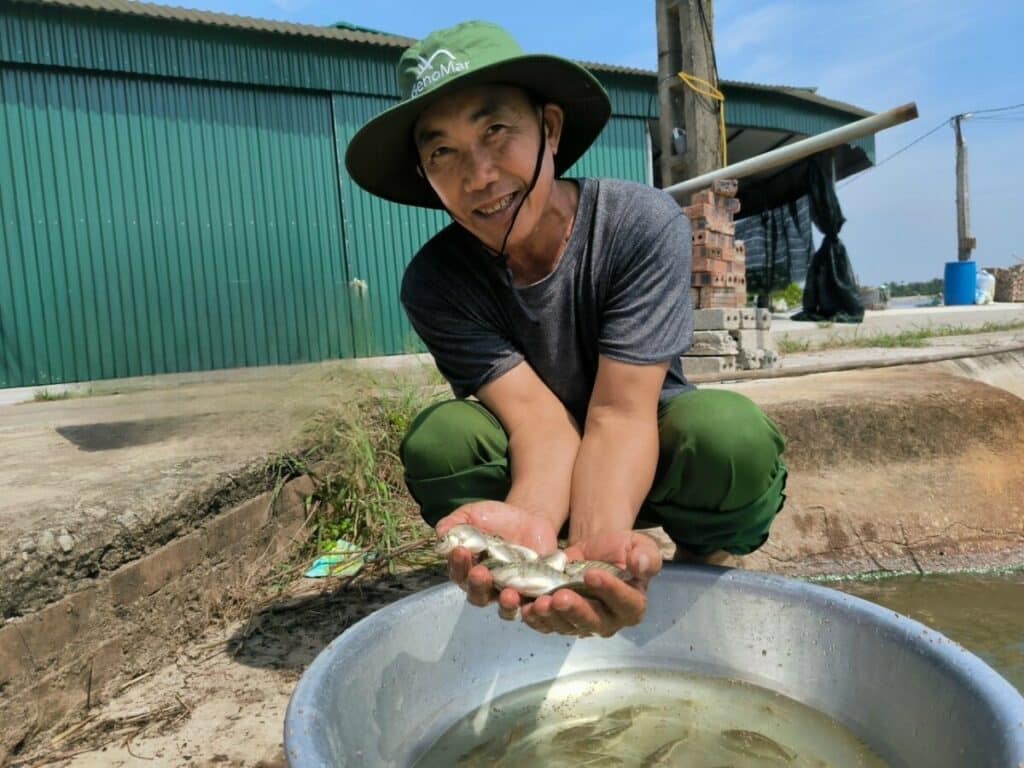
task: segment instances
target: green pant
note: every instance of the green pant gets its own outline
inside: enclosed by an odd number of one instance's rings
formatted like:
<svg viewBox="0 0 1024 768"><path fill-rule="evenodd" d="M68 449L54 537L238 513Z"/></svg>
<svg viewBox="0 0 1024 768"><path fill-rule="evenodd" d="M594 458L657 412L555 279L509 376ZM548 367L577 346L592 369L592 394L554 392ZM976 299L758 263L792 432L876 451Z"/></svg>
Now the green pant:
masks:
<svg viewBox="0 0 1024 768"><path fill-rule="evenodd" d="M772 521L784 504L787 470L780 457L786 443L771 420L750 399L733 392L709 389L685 392L659 408L659 458L654 483L640 511L637 526L660 525L677 544L699 556L723 549L734 554L748 554L764 544ZM498 419L479 402L460 400L439 403L422 411L410 427L400 449L408 487L430 526L459 506L472 501L505 499L510 487L507 436Z"/></svg>

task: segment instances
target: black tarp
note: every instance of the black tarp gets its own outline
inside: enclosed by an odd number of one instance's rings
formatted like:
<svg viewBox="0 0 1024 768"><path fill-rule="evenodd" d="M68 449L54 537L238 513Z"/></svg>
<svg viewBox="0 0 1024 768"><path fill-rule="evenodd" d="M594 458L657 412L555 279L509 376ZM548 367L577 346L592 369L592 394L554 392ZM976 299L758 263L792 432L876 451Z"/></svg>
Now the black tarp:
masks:
<svg viewBox="0 0 1024 768"><path fill-rule="evenodd" d="M805 196L786 204L772 209L764 209L757 214L736 221L736 239L744 241L746 249L746 267L747 289L749 293L766 294L785 288L792 283L800 283L804 280L813 250L812 229L808 198Z"/></svg>
<svg viewBox="0 0 1024 768"><path fill-rule="evenodd" d="M823 235L822 243L811 259L805 282L802 311L793 316L792 320L825 321L856 323L863 321L864 308L859 295L859 290L845 246L839 238L839 233L845 221L836 195L831 160L827 153L812 157L813 162L807 163L807 185L812 220Z"/></svg>

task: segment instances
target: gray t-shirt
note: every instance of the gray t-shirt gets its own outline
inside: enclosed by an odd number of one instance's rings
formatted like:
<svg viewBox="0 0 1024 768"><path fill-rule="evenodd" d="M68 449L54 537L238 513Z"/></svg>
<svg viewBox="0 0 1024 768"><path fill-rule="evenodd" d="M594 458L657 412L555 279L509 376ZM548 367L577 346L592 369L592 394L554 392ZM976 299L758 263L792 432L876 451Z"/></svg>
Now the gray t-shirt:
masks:
<svg viewBox="0 0 1024 768"><path fill-rule="evenodd" d="M630 182L608 179L580 179L579 206L570 239L554 271L536 284L513 288L510 271L461 226L453 223L429 241L413 259L403 278L401 299L409 318L458 398L474 395L481 387L526 360L583 427L600 355L628 363L645 364L672 361L661 394L661 402L692 387L684 378L679 357L691 345L693 326L690 285L692 239L689 221L675 201L663 191Z"/></svg>

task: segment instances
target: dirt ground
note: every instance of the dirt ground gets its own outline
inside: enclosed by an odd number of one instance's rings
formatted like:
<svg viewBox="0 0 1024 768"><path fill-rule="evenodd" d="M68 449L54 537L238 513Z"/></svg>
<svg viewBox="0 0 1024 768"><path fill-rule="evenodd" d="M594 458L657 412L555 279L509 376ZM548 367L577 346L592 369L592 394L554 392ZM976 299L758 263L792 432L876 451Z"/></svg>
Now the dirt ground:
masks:
<svg viewBox="0 0 1024 768"><path fill-rule="evenodd" d="M853 570L898 571L958 567L964 559L980 564L992 540L1010 541L1011 556L1024 559L1024 447L1018 438L1024 428L1024 406L1010 390L1020 382L1004 363L996 370L944 365L847 374L824 374L810 378L736 386L773 413L791 440L792 473L786 514L780 517L770 542L743 566L796 575L841 553ZM58 732L32 744L31 754L21 755L10 765L111 766L285 766L281 735L288 699L300 675L320 651L354 622L399 598L445 580L437 569L407 572L343 588L336 580L296 580L248 621L216 625L124 683L109 702L93 706ZM856 403L870 392L877 407L860 419ZM977 519L978 506L990 506L992 514L973 527L960 521ZM899 515L879 514L879 510L899 510Z"/></svg>
<svg viewBox="0 0 1024 768"><path fill-rule="evenodd" d="M323 648L356 621L398 599L446 580L441 570L420 570L342 588L338 580L297 580L270 609L257 614L250 620L212 629L202 637L178 648L172 661L125 684L121 693L109 703L94 709L74 727L56 735L31 755L17 759L11 766L53 765L80 768L116 768L166 766L194 766L208 768L285 768L282 741L283 726L288 699L301 674Z"/></svg>

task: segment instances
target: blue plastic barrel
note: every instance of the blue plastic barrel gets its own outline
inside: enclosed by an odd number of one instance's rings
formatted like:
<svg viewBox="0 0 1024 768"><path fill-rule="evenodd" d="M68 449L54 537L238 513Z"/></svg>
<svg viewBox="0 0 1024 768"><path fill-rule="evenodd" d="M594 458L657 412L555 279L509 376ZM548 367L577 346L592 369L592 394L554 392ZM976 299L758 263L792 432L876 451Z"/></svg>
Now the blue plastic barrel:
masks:
<svg viewBox="0 0 1024 768"><path fill-rule="evenodd" d="M975 297L977 274L977 264L974 260L949 262L945 263L944 282L944 304L949 305L974 305Z"/></svg>

